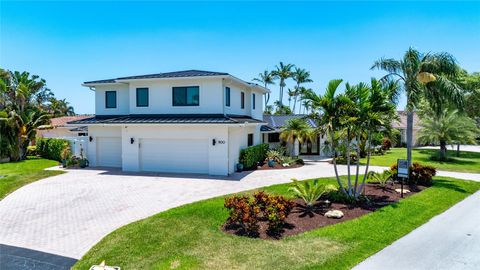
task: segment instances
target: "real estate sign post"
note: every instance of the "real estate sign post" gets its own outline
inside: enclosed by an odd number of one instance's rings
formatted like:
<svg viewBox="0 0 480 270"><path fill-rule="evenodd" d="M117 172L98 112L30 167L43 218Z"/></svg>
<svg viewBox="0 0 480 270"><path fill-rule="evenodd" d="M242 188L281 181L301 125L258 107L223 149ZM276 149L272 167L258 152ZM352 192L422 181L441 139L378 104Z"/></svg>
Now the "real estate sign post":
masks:
<svg viewBox="0 0 480 270"><path fill-rule="evenodd" d="M403 192L404 194L403 187L404 179L408 179L409 173L408 162L407 160L399 159L397 161L397 178L400 179L401 185L401 198L403 198Z"/></svg>

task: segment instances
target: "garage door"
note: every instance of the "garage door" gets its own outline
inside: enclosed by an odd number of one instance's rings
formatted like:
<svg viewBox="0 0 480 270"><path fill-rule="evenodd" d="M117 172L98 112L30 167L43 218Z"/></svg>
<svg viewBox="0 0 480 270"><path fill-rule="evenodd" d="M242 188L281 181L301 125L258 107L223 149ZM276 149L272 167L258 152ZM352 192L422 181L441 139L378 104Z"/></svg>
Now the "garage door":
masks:
<svg viewBox="0 0 480 270"><path fill-rule="evenodd" d="M122 167L122 156L121 158L122 153L121 138L119 137L97 137L97 166L112 167Z"/></svg>
<svg viewBox="0 0 480 270"><path fill-rule="evenodd" d="M209 173L208 146L208 141L205 139L140 139L140 168L142 171L161 172L174 172L197 173Z"/></svg>

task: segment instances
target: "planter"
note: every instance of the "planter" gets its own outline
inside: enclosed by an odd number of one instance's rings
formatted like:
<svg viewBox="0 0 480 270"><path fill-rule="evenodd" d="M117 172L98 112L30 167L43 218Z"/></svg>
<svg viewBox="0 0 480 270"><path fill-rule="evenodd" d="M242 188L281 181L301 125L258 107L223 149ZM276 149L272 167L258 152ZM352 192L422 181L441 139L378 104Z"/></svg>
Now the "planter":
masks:
<svg viewBox="0 0 480 270"><path fill-rule="evenodd" d="M237 172L242 172L244 168L244 167L242 163L238 163L237 166Z"/></svg>
<svg viewBox="0 0 480 270"><path fill-rule="evenodd" d="M80 158L79 163L80 168L84 168L89 166L89 161L86 159L81 159Z"/></svg>
<svg viewBox="0 0 480 270"><path fill-rule="evenodd" d="M269 160L268 162L268 166L273 168L274 167L275 167L276 162L273 160Z"/></svg>
<svg viewBox="0 0 480 270"><path fill-rule="evenodd" d="M61 163L63 168L66 168L67 166L67 160L66 159L62 159Z"/></svg>

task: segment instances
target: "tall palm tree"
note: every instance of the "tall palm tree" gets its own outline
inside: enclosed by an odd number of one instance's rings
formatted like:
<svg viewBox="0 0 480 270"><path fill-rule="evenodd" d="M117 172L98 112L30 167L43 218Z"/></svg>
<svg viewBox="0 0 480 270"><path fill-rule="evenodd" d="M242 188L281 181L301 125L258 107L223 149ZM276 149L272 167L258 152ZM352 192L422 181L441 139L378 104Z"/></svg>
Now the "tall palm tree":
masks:
<svg viewBox="0 0 480 270"><path fill-rule="evenodd" d="M292 64L285 64L281 61L278 65L275 66L276 70L272 71L274 75L274 76L280 80L279 85L280 89L279 94L279 102L280 106L283 106L283 92L284 88L286 85L285 80L292 77L292 70L295 66Z"/></svg>
<svg viewBox="0 0 480 270"><path fill-rule="evenodd" d="M301 91L300 86L304 83L313 82L313 81L310 77L310 72L307 71L307 70L296 67L292 75L293 80L296 82L295 92L296 92L294 100L293 109L294 114L297 101L297 97L299 96Z"/></svg>
<svg viewBox="0 0 480 270"><path fill-rule="evenodd" d="M297 91L295 90L291 90L293 89L288 88L287 92L288 96L289 105L287 106L291 108L291 102L293 97L295 97L296 99ZM292 111L295 113L295 112L293 109ZM295 108L295 104L294 102L294 106Z"/></svg>
<svg viewBox="0 0 480 270"><path fill-rule="evenodd" d="M262 83L265 88L268 88L268 85L272 85L275 84L274 79L275 79L275 75L270 71L266 70L262 73L259 73L257 77L252 80L255 81ZM270 93L266 93L264 97L265 99L265 106L268 106L268 104L270 97Z"/></svg>
<svg viewBox="0 0 480 270"><path fill-rule="evenodd" d="M404 55L402 59L382 58L374 62L372 69L380 69L389 73L383 78L402 82L402 87L406 94L407 98L407 102L406 106L407 112L407 157L409 165L412 163L412 143L413 121L413 113L419 101L424 97L432 101L432 108L436 111L442 111L442 106L446 100L451 100L460 107L463 102L463 97L461 89L451 80L456 74L458 70L455 59L449 53L421 53L413 48L409 48Z"/></svg>
<svg viewBox="0 0 480 270"><path fill-rule="evenodd" d="M420 124L422 128L419 132L418 142L425 144L429 144L431 143L440 145L439 156L441 160L446 160L447 149L447 145L450 144L460 143L475 144L475 139L479 132L477 128L474 120L464 115L460 114L458 110L453 110L446 109L441 114L431 113L425 115Z"/></svg>

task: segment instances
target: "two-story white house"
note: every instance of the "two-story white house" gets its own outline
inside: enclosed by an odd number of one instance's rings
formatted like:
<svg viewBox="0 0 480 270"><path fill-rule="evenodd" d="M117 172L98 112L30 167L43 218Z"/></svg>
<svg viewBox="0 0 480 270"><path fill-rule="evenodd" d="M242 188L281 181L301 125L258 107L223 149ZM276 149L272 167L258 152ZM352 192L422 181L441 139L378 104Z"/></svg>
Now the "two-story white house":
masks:
<svg viewBox="0 0 480 270"><path fill-rule="evenodd" d="M91 166L118 167L126 171L201 173L216 175L226 175L234 172L239 159L240 150L246 147L261 143L260 128L263 122L262 117L263 109L262 96L270 90L258 85L241 80L227 73L192 70L154 74L85 82L82 84L95 92L95 116L70 123L88 126L89 142L87 155Z"/></svg>

